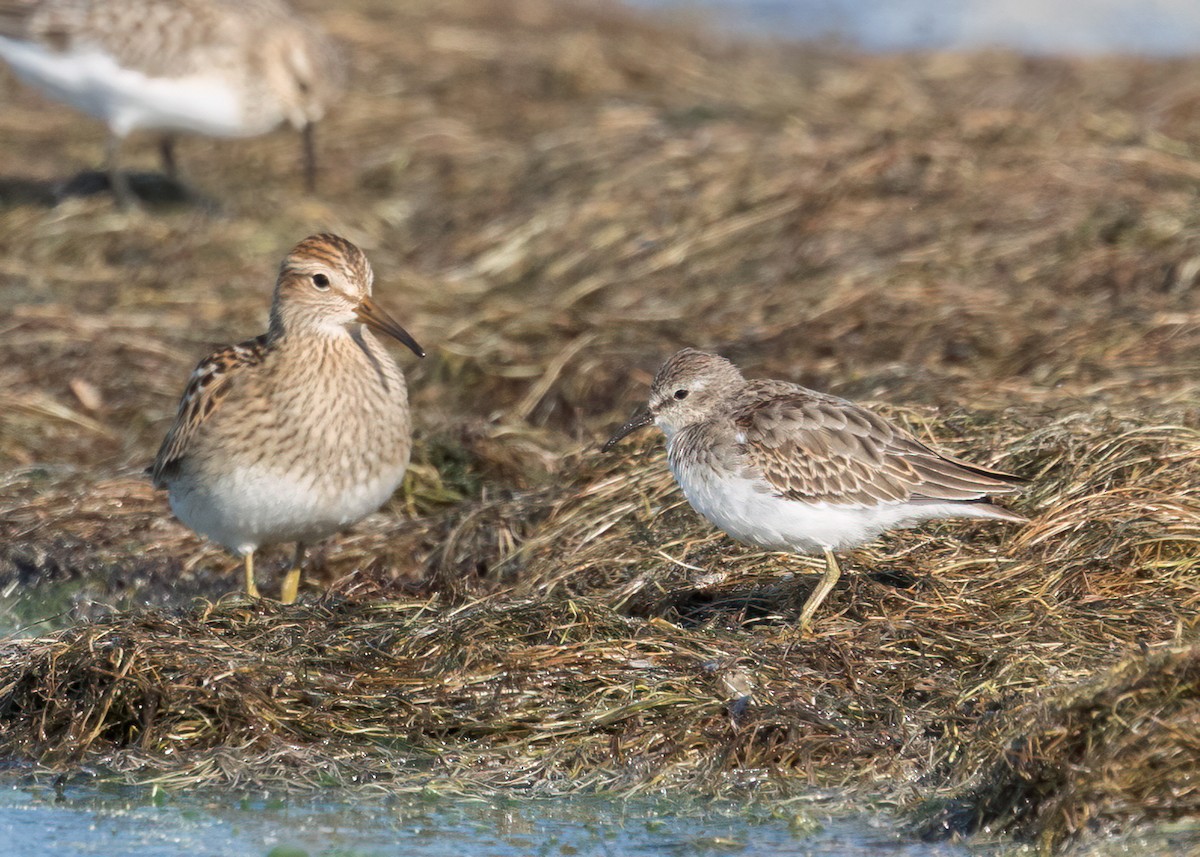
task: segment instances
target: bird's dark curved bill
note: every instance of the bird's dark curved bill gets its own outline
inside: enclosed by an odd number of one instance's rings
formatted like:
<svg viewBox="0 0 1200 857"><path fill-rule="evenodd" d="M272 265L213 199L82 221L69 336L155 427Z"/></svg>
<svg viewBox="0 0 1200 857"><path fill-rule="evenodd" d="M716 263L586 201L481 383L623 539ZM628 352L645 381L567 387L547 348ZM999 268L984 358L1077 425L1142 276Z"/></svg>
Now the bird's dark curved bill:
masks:
<svg viewBox="0 0 1200 857"><path fill-rule="evenodd" d="M359 321L378 331L394 338L408 347L419 357L423 358L425 354L424 350L408 332L377 303L369 296L363 298L357 309L357 317Z"/></svg>
<svg viewBox="0 0 1200 857"><path fill-rule="evenodd" d="M639 410L605 442L602 448L602 452L607 452L626 436L638 429L653 423L654 419L649 409L644 407Z"/></svg>

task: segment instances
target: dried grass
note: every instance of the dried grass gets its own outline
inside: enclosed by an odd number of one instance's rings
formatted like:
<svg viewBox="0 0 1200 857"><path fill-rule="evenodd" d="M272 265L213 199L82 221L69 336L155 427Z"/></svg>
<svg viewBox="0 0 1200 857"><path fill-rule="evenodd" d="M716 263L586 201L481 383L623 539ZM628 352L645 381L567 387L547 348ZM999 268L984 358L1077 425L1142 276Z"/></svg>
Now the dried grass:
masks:
<svg viewBox="0 0 1200 857"><path fill-rule="evenodd" d="M186 175L221 205L118 213L101 197L45 208L47 186L100 158L100 129L2 77L0 133L0 584L13 624L58 612L59 633L7 643L0 659L0 752L59 768L96 764L138 781L267 783L382 782L387 789L440 788L789 790L820 783L914 807L949 800L925 830L1004 829L1055 847L1082 830L1192 814L1200 442L1196 61L1031 60L1000 53L866 57L823 48L760 47L645 21L608 7L533 0L395 4L354 0L322 16L351 49L355 84L321 141L327 170L319 199L300 196L289 135L237 142L189 141L180 155ZM275 261L300 236L325 228L344 232L367 247L379 275L378 294L432 352L410 371L419 443L408 481L389 506L318 552L312 580L329 595L292 608L209 601L237 584L232 561L179 526L139 474L162 434L187 371L208 348L261 330ZM854 554L811 639L795 639L789 625L814 579L812 563L735 546L694 516L673 488L654 439L602 457L594 444L638 402L658 361L681 344L720 348L753 375L785 377L865 401L962 456L1027 474L1033 485L1014 505L1033 519L1025 528L959 522L891 535Z"/></svg>

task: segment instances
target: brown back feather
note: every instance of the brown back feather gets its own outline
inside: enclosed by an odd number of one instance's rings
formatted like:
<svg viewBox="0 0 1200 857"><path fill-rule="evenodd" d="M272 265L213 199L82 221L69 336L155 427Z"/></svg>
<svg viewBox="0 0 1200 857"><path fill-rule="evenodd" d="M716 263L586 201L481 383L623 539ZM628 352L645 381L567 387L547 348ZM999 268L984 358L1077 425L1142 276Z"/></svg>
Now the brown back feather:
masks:
<svg viewBox="0 0 1200 857"><path fill-rule="evenodd" d="M735 410L733 418L736 429L745 439L740 446L746 465L767 481L781 497L802 501L854 506L893 502L984 501L989 494L1014 492L1024 480L1017 476L964 462L937 452L879 416L852 403L782 382L753 382L747 386L743 405Z"/></svg>
<svg viewBox="0 0 1200 857"><path fill-rule="evenodd" d="M29 21L34 11L34 5L28 0L0 0L0 36L23 40L28 34Z"/></svg>
<svg viewBox="0 0 1200 857"><path fill-rule="evenodd" d="M215 412L229 392L240 369L260 364L266 355L268 336L264 334L247 341L221 349L202 360L192 373L180 402L175 421L165 437L150 471L155 487L167 488L166 481L184 457L200 426Z"/></svg>

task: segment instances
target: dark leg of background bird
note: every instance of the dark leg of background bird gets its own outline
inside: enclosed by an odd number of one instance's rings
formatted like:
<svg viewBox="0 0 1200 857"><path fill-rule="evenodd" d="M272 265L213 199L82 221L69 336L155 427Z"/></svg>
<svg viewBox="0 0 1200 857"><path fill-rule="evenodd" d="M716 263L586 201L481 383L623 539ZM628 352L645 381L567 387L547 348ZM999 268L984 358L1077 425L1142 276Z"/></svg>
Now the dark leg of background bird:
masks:
<svg viewBox="0 0 1200 857"><path fill-rule="evenodd" d="M305 550L305 544L297 543L292 567L286 574L281 587L280 601L284 604L293 604L297 598L301 575L301 566Z"/></svg>
<svg viewBox="0 0 1200 857"><path fill-rule="evenodd" d="M107 174L110 187L119 208L128 208L133 204L134 200L127 178L120 170L119 161L119 152L123 139L112 133L108 138L105 169Z"/></svg>
<svg viewBox="0 0 1200 857"><path fill-rule="evenodd" d="M302 137L305 183L306 190L311 193L316 191L316 179L317 175L315 133L315 123L309 121L301 131Z"/></svg>
<svg viewBox="0 0 1200 857"><path fill-rule="evenodd" d="M178 175L177 162L175 156L175 138L169 135L163 135L159 141L159 148L163 170L166 175L171 179L177 181Z"/></svg>
<svg viewBox="0 0 1200 857"><path fill-rule="evenodd" d="M826 569L822 577L803 606L799 620L799 627L802 632L808 631L812 617L835 586L841 575L840 567L831 549L825 548L824 553L826 564Z"/></svg>
<svg viewBox="0 0 1200 857"><path fill-rule="evenodd" d="M249 598L258 599L260 596L255 582L253 561L254 553L251 551L246 554L244 560L245 582L245 588L246 594Z"/></svg>

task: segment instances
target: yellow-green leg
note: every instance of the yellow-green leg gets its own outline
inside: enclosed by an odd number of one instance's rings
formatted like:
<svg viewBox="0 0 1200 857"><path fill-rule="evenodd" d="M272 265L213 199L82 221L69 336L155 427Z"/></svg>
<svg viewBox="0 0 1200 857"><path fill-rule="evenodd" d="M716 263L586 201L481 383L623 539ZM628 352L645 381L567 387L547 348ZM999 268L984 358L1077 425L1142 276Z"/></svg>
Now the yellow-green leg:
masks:
<svg viewBox="0 0 1200 857"><path fill-rule="evenodd" d="M841 575L840 567L833 553L829 548L825 548L824 553L826 564L825 572L805 603L800 614L799 625L802 632L807 631L814 614L835 586Z"/></svg>
<svg viewBox="0 0 1200 857"><path fill-rule="evenodd" d="M255 582L254 573L254 566L253 562L254 552L250 551L245 556L244 561L245 583L245 590L246 594L249 598L258 599L260 596Z"/></svg>
<svg viewBox="0 0 1200 857"><path fill-rule="evenodd" d="M287 572L282 584L280 599L283 604L293 604L297 598L301 575L301 565L306 547L302 543L297 543L294 559L291 569Z"/></svg>

